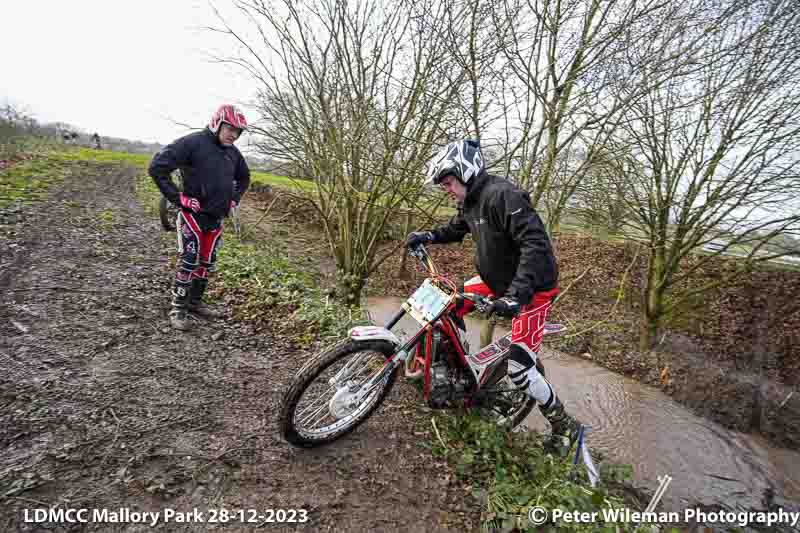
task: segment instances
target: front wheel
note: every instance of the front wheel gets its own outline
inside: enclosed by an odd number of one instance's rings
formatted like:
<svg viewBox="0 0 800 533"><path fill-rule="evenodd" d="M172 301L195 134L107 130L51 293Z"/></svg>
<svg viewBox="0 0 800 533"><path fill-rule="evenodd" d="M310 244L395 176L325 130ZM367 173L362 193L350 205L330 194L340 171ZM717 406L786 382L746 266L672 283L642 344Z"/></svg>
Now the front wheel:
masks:
<svg viewBox="0 0 800 533"><path fill-rule="evenodd" d="M295 376L281 403L279 425L283 437L294 446L310 448L333 442L350 432L362 423L378 408L390 391L398 375L397 370L391 372L360 402L354 402L355 394L361 386L383 369L387 359L395 353L395 346L386 341L376 341L358 342L348 339L316 355Z"/></svg>

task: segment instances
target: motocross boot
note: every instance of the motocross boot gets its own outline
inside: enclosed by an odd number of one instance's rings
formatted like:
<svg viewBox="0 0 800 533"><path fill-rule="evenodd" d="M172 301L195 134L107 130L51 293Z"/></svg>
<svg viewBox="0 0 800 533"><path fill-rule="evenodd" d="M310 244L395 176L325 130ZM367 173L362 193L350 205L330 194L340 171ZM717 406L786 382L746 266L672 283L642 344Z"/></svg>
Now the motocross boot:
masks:
<svg viewBox="0 0 800 533"><path fill-rule="evenodd" d="M540 405L539 409L551 425L551 435L545 440L544 445L545 451L562 458L567 457L578 438L582 425L574 418L568 414L559 398L554 394L551 404L546 408Z"/></svg>
<svg viewBox="0 0 800 533"><path fill-rule="evenodd" d="M176 281L175 288L173 292L172 308L169 315L171 326L175 329L183 331L187 331L191 329L191 324L189 320L187 307L191 296L189 284Z"/></svg>
<svg viewBox="0 0 800 533"><path fill-rule="evenodd" d="M202 297L206 289L208 283L208 279L202 278L193 278L192 282L188 307L189 312L204 318L211 319L218 319L223 317L224 313L210 307L202 301Z"/></svg>

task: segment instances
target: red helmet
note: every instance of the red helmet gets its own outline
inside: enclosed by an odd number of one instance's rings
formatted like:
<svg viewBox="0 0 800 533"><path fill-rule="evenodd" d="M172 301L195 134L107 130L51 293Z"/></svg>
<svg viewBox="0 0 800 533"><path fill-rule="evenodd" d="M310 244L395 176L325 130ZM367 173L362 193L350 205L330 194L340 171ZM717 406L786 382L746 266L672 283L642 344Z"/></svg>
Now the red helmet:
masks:
<svg viewBox="0 0 800 533"><path fill-rule="evenodd" d="M230 104L223 104L215 111L210 120L208 128L215 134L218 134L220 126L223 122L228 124L243 131L247 129L247 122L242 112L236 107Z"/></svg>

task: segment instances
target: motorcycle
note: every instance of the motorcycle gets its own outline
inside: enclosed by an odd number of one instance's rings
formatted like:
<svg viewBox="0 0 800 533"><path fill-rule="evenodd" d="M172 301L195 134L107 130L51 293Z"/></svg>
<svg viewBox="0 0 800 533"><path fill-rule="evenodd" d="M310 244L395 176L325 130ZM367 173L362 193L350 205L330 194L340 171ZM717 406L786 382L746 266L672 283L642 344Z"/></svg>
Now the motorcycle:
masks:
<svg viewBox="0 0 800 533"><path fill-rule="evenodd" d="M178 207L170 202L162 195L159 199L159 218L163 230L167 232L174 232L176 229L176 222L179 210ZM183 172L179 169L174 172L176 179L179 192L183 190Z"/></svg>
<svg viewBox="0 0 800 533"><path fill-rule="evenodd" d="M439 273L423 244L408 249L428 270L429 275L384 326L361 326L352 328L345 339L313 356L296 374L281 402L279 424L283 438L294 446L309 448L331 443L352 431L371 416L388 395L402 370L407 378L421 382L422 396L428 407L435 409L465 408L478 410L501 426L513 429L527 417L536 404L524 388L519 388L508 378L507 363L511 341L510 333L470 355L464 324L453 312L466 300L472 302L479 313L489 316L493 310L493 301L480 295L460 292L454 283ZM404 343L391 330L405 314L410 314L421 326ZM557 324L546 324L545 334L559 333L566 328ZM537 357L537 367L543 375L545 370Z"/></svg>

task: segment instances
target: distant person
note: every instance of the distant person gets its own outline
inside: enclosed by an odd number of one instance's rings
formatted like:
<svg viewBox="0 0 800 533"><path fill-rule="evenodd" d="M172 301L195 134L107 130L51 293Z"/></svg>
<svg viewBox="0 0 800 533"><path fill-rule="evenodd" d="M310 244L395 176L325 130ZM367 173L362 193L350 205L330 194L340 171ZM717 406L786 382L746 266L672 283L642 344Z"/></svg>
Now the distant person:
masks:
<svg viewBox="0 0 800 533"><path fill-rule="evenodd" d="M92 136L91 140L95 143L95 148L99 150L101 149L101 146L100 137L96 131Z"/></svg>
<svg viewBox="0 0 800 533"><path fill-rule="evenodd" d="M188 313L210 318L218 318L222 315L201 302L208 283L208 274L212 272L221 238L223 218L240 202L250 184L250 171L244 158L233 144L247 128L247 122L241 111L233 105L226 104L219 107L212 116L207 128L180 138L156 153L149 166L149 173L164 196L179 208L178 223L179 263L172 295L171 326L182 331L191 329ZM183 175L183 191L179 191L169 175L179 167Z"/></svg>

